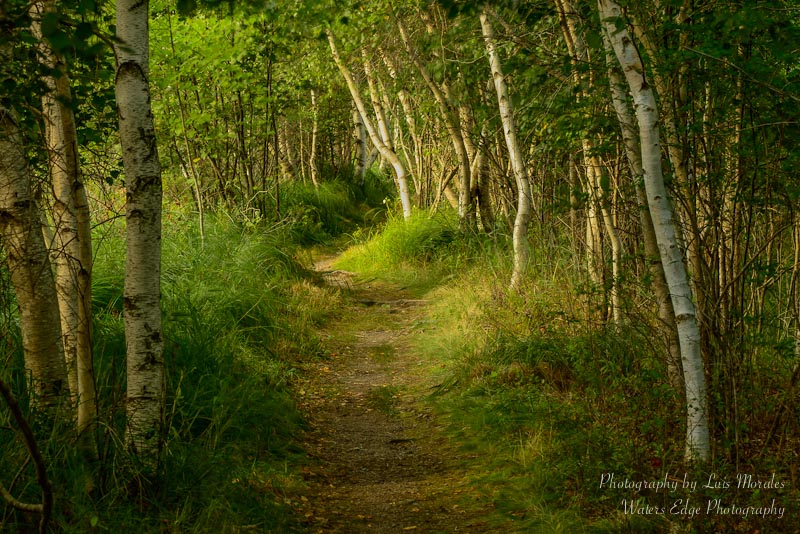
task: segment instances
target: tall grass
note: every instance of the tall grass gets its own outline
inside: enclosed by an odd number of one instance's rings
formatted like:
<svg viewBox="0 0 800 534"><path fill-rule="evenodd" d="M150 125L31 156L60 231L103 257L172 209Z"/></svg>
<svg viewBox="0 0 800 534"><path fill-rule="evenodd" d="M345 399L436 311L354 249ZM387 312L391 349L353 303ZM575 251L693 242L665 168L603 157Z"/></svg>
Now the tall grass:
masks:
<svg viewBox="0 0 800 534"><path fill-rule="evenodd" d="M381 174L371 171L365 177L364 184L357 184L352 181L335 180L322 182L316 188L312 184L296 181L284 186L282 194L284 199L282 209L291 224L292 232L296 241L304 245L310 245L328 241L333 237L348 232L354 232L359 226L371 225L384 218L386 207L385 200L393 196L391 181Z"/></svg>
<svg viewBox="0 0 800 534"><path fill-rule="evenodd" d="M290 221L246 230L223 213L207 217L205 240L201 241L195 222L184 211L170 210L164 216L162 291L164 350L167 378L166 441L158 480L143 492L138 486L124 445L125 349L122 304L124 265L124 224L102 226L95 235L96 259L94 271L95 361L100 407L98 438L100 446L100 461L87 463L77 454L69 424L57 424L54 430L40 425L38 438L45 446L57 502L55 521L63 532L236 532L247 529L263 532L286 532L294 522L293 513L284 498L284 490L299 482L288 467L299 452L293 444L303 424L290 391L298 359L313 358L323 350L313 329L338 303L339 294L315 285L300 259L296 225ZM0 429L0 469L7 484L25 462L25 451L13 433ZM23 468L13 493L31 502L38 501L38 489L30 465ZM3 528L24 529L33 519L7 508L0 517ZM5 373L18 374L22 363L18 347ZM2 410L0 426L8 427Z"/></svg>
<svg viewBox="0 0 800 534"><path fill-rule="evenodd" d="M390 212L385 224L360 229L351 235L352 244L340 257L336 264L340 268L354 271L364 276L380 276L414 288L418 291L426 291L445 278L469 268L476 258L485 254L486 250L498 245L486 236L466 235L459 230L456 215L451 211L443 211L433 215L423 211L415 211L409 219L405 220L396 212Z"/></svg>

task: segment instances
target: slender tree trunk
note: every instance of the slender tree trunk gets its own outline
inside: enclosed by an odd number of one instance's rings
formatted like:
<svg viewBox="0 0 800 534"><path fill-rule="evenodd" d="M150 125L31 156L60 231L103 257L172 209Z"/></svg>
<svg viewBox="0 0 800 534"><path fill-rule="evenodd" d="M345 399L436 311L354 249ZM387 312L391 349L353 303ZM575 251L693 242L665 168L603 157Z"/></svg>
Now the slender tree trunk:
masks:
<svg viewBox="0 0 800 534"><path fill-rule="evenodd" d="M603 289L604 302L609 299L605 291L605 265L602 230L605 219L603 212L603 193L601 185L601 171L595 153L595 144L586 132L582 141L582 153L586 178L583 185L588 199L586 203L586 252L587 268L591 281L599 288ZM581 66L590 65L589 50L578 28L578 14L570 0L554 0L573 67L572 77L580 99L587 100L593 91L594 77L591 67L586 74L581 70ZM611 300L613 309L614 296L618 293L617 280L612 280ZM606 223L605 227L611 241L616 230L613 226ZM612 241L612 255L614 246Z"/></svg>
<svg viewBox="0 0 800 534"><path fill-rule="evenodd" d="M315 188L319 188L319 173L316 162L317 142L319 126L318 115L318 104L316 90L311 88L312 120L312 126L310 146L308 163L310 176L311 181Z"/></svg>
<svg viewBox="0 0 800 534"><path fill-rule="evenodd" d="M517 138L517 130L511 102L494 41L494 31L489 18L489 8L485 6L480 15L481 26L497 96L504 134L517 187L517 210L514 223L513 234L513 246L514 254L513 269L510 283L512 288L519 288L522 282L529 263L530 253L530 247L527 236L529 223L531 215L531 197L530 184L521 150Z"/></svg>
<svg viewBox="0 0 800 534"><path fill-rule="evenodd" d="M488 126L484 124L473 161L471 170L474 186L474 192L473 197L478 206L477 213L480 218L480 223L484 232L490 232L494 227L494 217L491 204L490 186L490 182L485 171L485 161L486 145L488 133Z"/></svg>
<svg viewBox="0 0 800 534"><path fill-rule="evenodd" d="M367 167L367 145L366 132L361 115L357 108L354 108L352 112L354 129L353 134L355 141L356 154L355 159L356 164L355 169L355 176L362 187L364 186Z"/></svg>
<svg viewBox="0 0 800 534"><path fill-rule="evenodd" d="M691 289L677 237L676 224L664 183L661 164L661 150L658 127L658 110L653 91L645 77L644 64L630 36L625 28L620 29L616 22L622 17L622 11L618 4L611 0L598 0L602 24L624 73L634 100L634 108L639 128L645 189L676 318L676 323L681 349L687 409L687 429L685 457L687 461L707 461L710 457L710 443L704 367L701 349L701 341Z"/></svg>
<svg viewBox="0 0 800 534"><path fill-rule="evenodd" d="M290 182L298 172L296 161L285 126L277 128L277 143L279 158L279 168L284 180Z"/></svg>
<svg viewBox="0 0 800 534"><path fill-rule="evenodd" d="M680 346L675 325L675 316L660 256L652 220L647 204L647 198L642 186L643 171L641 157L641 148L634 118L623 87L624 81L613 66L614 53L607 35L604 33L603 37L608 65L608 72L613 104L622 132L623 143L635 191L641 226L646 260L652 277L652 284L658 306L659 327L667 349L667 374L672 386L677 389L682 387Z"/></svg>
<svg viewBox="0 0 800 534"><path fill-rule="evenodd" d="M70 84L65 63L42 36L41 20L44 15L55 11L54 0L46 0L35 4L30 10L33 22L32 31L39 41L39 62L51 72L60 71L61 77L45 76L43 80L48 91L41 97L50 174L54 198L53 213L55 245L54 256L56 289L58 297L65 357L71 392L77 408L77 428L82 437L81 441L88 454L96 455L96 445L92 434L97 416L97 403L94 374L91 323L91 280L92 262L91 225L88 201L80 172L76 127L71 104Z"/></svg>
<svg viewBox="0 0 800 534"><path fill-rule="evenodd" d="M459 183L458 204L458 214L463 229L470 229L474 221L473 212L471 208L470 187L471 180L470 173L470 162L457 112L450 103L446 90L442 90L434 80L432 75L421 61L411 43L405 27L400 20L396 19L397 26L402 40L412 60L434 96L450 137L458 162Z"/></svg>
<svg viewBox="0 0 800 534"><path fill-rule="evenodd" d="M362 59L365 76L372 105L376 120L379 135L386 147L395 152L395 148L391 134L389 130L389 125L386 117L385 108L381 101L378 88L373 74L371 62L366 50L362 48Z"/></svg>
<svg viewBox="0 0 800 534"><path fill-rule="evenodd" d="M6 502L16 509L28 512L37 513L41 515L39 526L39 534L46 534L50 529L49 524L54 502L54 494L52 485L48 477L45 461L37 443L33 430L24 416L21 408L8 385L0 379L0 395L5 401L23 438L30 457L33 461L38 482L42 492L42 504L33 504L22 502L14 498L0 482L0 493Z"/></svg>
<svg viewBox="0 0 800 534"><path fill-rule="evenodd" d="M17 122L11 111L0 105L0 231L19 310L24 358L32 407L38 410L53 411L70 393L64 356L57 295L48 252L42 233L39 207L34 199L24 147Z"/></svg>
<svg viewBox="0 0 800 534"><path fill-rule="evenodd" d="M401 86L397 91L397 95L404 115L413 144L413 154L414 168L412 174L416 176L417 180L417 199L419 207L426 206L428 201L427 196L428 191L424 183L423 144L420 135L414 115L411 100L408 91ZM389 75L396 83L398 82L396 66L391 57L380 48L378 52L387 68Z"/></svg>
<svg viewBox="0 0 800 534"><path fill-rule="evenodd" d="M339 69L347 85L361 118L363 124L367 131L370 138L380 153L390 164L394 170L405 220L411 217L411 205L405 169L397 154L383 142L378 132L373 126L366 112L366 108L355 83L349 71L339 55L336 45L334 34L328 29L327 34L330 47L334 61Z"/></svg>
<svg viewBox="0 0 800 534"><path fill-rule="evenodd" d="M621 272L621 265L623 253L623 245L618 232L613 214L609 205L612 204L607 197L607 192L603 190L601 183L602 182L600 174L602 170L598 163L596 167L597 190L601 191L603 196L599 200L599 204L605 230L611 245L612 278L611 295L611 303L612 321L617 325L622 324L622 309L620 292Z"/></svg>
<svg viewBox="0 0 800 534"><path fill-rule="evenodd" d="M707 193L690 171L687 150L688 144L681 134L681 110L685 110L688 104L687 65L682 66L674 84L678 87L673 89L658 69L653 69L651 76L656 90L664 103L659 118L666 141L666 150L674 177L673 182L683 189L689 201L685 210L679 205L677 215L684 219L683 230L687 236L679 233L677 237L688 243L687 252L688 267L692 277L693 290L698 309L700 313L698 320L702 335L712 329L708 323L715 320L716 310L712 311L708 304L712 299L707 294L711 279L707 272L702 250L706 240L705 231L700 229L703 223L698 219L698 200ZM633 29L647 54L654 58L660 55L654 40L650 38L640 25L634 24ZM680 28L685 27L688 17L686 1L679 10L675 21ZM684 31L679 40L683 42L686 38ZM706 117L703 121L704 127L710 123ZM684 119L682 127L687 130L688 125Z"/></svg>
<svg viewBox="0 0 800 534"><path fill-rule="evenodd" d="M588 139L583 139L583 156L585 171L585 180L583 186L587 196L586 207L586 227L585 232L587 269L591 280L596 287L605 288L605 265L603 245L599 192L599 179L596 175L597 171L593 157L589 155L594 149Z"/></svg>
<svg viewBox="0 0 800 534"><path fill-rule="evenodd" d="M126 182L126 253L124 303L127 361L127 444L146 468L153 470L157 467L163 436L165 389L162 326L160 303L161 217L162 182L150 100L149 82L148 0L118 0L116 7L117 48L116 89L121 143Z"/></svg>

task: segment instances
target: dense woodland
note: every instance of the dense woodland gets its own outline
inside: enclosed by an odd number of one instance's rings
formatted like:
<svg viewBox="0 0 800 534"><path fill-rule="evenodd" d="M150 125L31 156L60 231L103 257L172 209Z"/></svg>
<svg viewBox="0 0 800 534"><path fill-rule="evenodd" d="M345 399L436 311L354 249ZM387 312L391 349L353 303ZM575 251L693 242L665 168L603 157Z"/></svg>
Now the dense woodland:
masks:
<svg viewBox="0 0 800 534"><path fill-rule="evenodd" d="M232 532L249 523L266 532L286 532L298 524L283 497L302 463L302 421L294 406L296 361L326 357L315 328L334 312L338 296L311 273L310 250L333 242L345 247L341 268L403 281L439 303L423 349L448 368L437 402L476 443L501 443L480 484L496 487L497 513L519 518L520 532L790 532L798 515L800 332L800 5L791 0L659 0L651 2L561 0L514 2L313 1L222 2L0 1L0 330L2 337L0 432L0 526L14 530ZM734 481L744 473L760 484L737 491L709 483L696 497L732 499L750 513L628 514L600 479L609 472L635 480L683 479ZM658 504L662 494L636 494L637 505ZM782 506L782 516L755 510Z"/></svg>

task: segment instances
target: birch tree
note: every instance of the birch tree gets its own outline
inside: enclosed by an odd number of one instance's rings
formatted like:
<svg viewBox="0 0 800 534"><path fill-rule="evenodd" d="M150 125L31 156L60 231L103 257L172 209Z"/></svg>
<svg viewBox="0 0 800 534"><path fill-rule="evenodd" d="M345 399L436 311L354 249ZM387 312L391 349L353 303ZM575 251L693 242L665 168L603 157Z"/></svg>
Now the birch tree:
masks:
<svg viewBox="0 0 800 534"><path fill-rule="evenodd" d="M530 254L530 248L527 236L529 223L531 215L531 195L530 184L520 147L517 138L517 130L512 105L496 48L493 28L489 16L489 8L485 6L480 15L481 26L497 96L498 104L505 138L517 187L517 210L513 230L513 248L514 252L511 288L519 288L528 265Z"/></svg>
<svg viewBox="0 0 800 534"><path fill-rule="evenodd" d="M414 161L412 175L415 179L416 192L419 206L425 206L427 202L427 189L424 181L425 169L423 162L423 153L424 149L417 122L413 109L414 107L412 97L400 81L398 74L398 67L392 56L385 50L379 47L377 51L383 62L392 81L397 85L396 92L408 129L413 145L413 158L406 158Z"/></svg>
<svg viewBox="0 0 800 534"><path fill-rule="evenodd" d="M700 335L692 293L677 236L675 216L665 188L661 162L661 149L658 125L658 109L653 91L647 80L643 62L636 47L623 22L620 5L611 0L598 0L601 22L623 71L633 98L635 112L639 128L644 182L649 210L652 217L660 254L675 313L677 331L680 343L686 396L687 418L685 457L687 461L707 461L710 456L710 445L705 378Z"/></svg>
<svg viewBox="0 0 800 534"><path fill-rule="evenodd" d="M609 205L607 192L602 185L603 166L597 152L597 141L587 132L583 134L582 148L585 171L585 190L588 196L586 219L586 240L587 264L591 280L600 287L605 286L605 275L602 225L612 249L611 309L613 321L618 325L621 321L620 283L623 248ZM589 101L595 89L595 71L590 67L587 73L581 73L580 65L591 64L590 50L579 27L579 21L577 11L570 0L554 0L572 63L572 75L580 100Z"/></svg>
<svg viewBox="0 0 800 534"><path fill-rule="evenodd" d="M165 384L160 300L161 204L162 193L161 172L151 110L149 85L148 0L118 0L116 7L116 94L126 187L126 249L124 305L127 363L127 444L145 466L152 469L157 466L163 431L165 392Z"/></svg>
<svg viewBox="0 0 800 534"><path fill-rule="evenodd" d="M358 181L359 185L363 186L365 182L368 155L367 150L367 135L361 115L358 109L354 108L352 111L353 133L353 138L355 142L355 170L354 174Z"/></svg>
<svg viewBox="0 0 800 534"><path fill-rule="evenodd" d="M337 48L335 37L332 31L328 28L327 35L329 44L333 58L348 87L357 110L361 117L361 121L370 138L380 153L392 167L394 171L405 220L411 217L411 205L405 168L402 162L395 152L384 142L379 132L375 127L367 114L364 102L349 70L342 60Z"/></svg>
<svg viewBox="0 0 800 534"><path fill-rule="evenodd" d="M612 47L607 34L603 32L603 38L608 66L608 74L613 106L621 129L623 144L633 182L638 208L644 247L644 251L652 278L652 285L658 306L659 326L667 348L667 371L670 382L676 389L682 385L680 365L680 346L675 326L675 316L660 256L652 219L648 210L646 194L642 188L641 182L643 175L641 155L641 147L634 117L623 87L625 82L621 78Z"/></svg>
<svg viewBox="0 0 800 534"><path fill-rule="evenodd" d="M309 173L311 181L315 188L319 189L319 172L316 161L317 145L319 126L319 121L318 117L319 109L316 89L312 88L310 91L311 104L312 108L312 128L308 161Z"/></svg>
<svg viewBox="0 0 800 534"><path fill-rule="evenodd" d="M53 225L55 242L52 253L55 266L55 280L61 324L64 350L70 390L77 408L77 431L84 436L84 443L91 451L95 448L89 432L93 427L97 412L91 328L91 282L92 260L91 225L88 200L80 172L76 124L71 106L72 99L66 61L55 51L41 33L42 17L55 12L54 0L36 2L31 9L32 33L38 40L39 61L49 74L42 79L47 89L42 98L42 111L45 128L45 139L49 162L49 172L53 195Z"/></svg>
<svg viewBox="0 0 800 534"><path fill-rule="evenodd" d="M429 70L421 60L405 26L399 17L395 19L400 36L412 62L416 67L435 99L453 146L457 159L459 180L458 203L458 211L459 219L463 228L470 228L473 222L472 201L470 196L471 190L470 162L461 126L459 122L458 111L451 100L449 87L445 84L441 87L437 83Z"/></svg>
<svg viewBox="0 0 800 534"><path fill-rule="evenodd" d="M16 118L11 110L0 104L0 233L19 309L25 367L32 407L46 411L53 410L70 393L61 336L61 330L55 286L48 250L42 233L40 208L34 197L31 179L22 138Z"/></svg>

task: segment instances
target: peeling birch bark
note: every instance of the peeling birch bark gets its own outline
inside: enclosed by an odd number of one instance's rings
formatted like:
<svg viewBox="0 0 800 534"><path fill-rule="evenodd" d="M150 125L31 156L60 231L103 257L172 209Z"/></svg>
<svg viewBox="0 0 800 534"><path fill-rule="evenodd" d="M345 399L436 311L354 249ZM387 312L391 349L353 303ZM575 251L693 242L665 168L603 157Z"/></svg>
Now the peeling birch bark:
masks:
<svg viewBox="0 0 800 534"><path fill-rule="evenodd" d="M161 171L150 103L148 23L149 4L147 0L118 0L116 5L117 33L116 95L118 108L120 136L126 184L126 252L124 302L124 319L126 338L127 384L127 423L126 442L145 467L152 470L157 468L163 437L165 390L160 283L161 251L161 208L162 192Z"/></svg>

